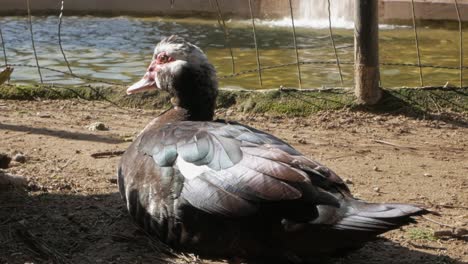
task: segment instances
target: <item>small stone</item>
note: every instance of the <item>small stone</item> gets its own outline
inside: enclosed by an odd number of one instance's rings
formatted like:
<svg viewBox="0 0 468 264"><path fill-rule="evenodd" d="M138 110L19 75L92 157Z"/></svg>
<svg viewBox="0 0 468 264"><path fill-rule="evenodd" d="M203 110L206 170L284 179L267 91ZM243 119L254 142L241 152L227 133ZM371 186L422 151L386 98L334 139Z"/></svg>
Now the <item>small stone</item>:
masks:
<svg viewBox="0 0 468 264"><path fill-rule="evenodd" d="M113 184L117 184L117 179L115 178L111 178L107 180L109 181L109 182Z"/></svg>
<svg viewBox="0 0 468 264"><path fill-rule="evenodd" d="M123 138L124 142L133 142L134 138L133 136L131 137L127 137Z"/></svg>
<svg viewBox="0 0 468 264"><path fill-rule="evenodd" d="M235 112L231 109L228 109L226 112L226 116L232 116L234 113Z"/></svg>
<svg viewBox="0 0 468 264"><path fill-rule="evenodd" d="M13 160L13 161L21 163L25 163L27 159L25 155L22 153L18 153L14 155Z"/></svg>
<svg viewBox="0 0 468 264"><path fill-rule="evenodd" d="M51 118L51 115L50 114L37 112L36 115L41 118Z"/></svg>
<svg viewBox="0 0 468 264"><path fill-rule="evenodd" d="M105 123L100 122L95 122L88 126L88 129L91 131L106 131L110 129L104 124Z"/></svg>
<svg viewBox="0 0 468 264"><path fill-rule="evenodd" d="M306 139L302 138L298 140L298 143L303 144L307 144L307 143Z"/></svg>
<svg viewBox="0 0 468 264"><path fill-rule="evenodd" d="M432 177L432 175L428 173L427 173L422 174L426 177Z"/></svg>
<svg viewBox="0 0 468 264"><path fill-rule="evenodd" d="M62 190L71 190L72 188L73 187L69 184L65 184L58 187L60 188L57 189Z"/></svg>
<svg viewBox="0 0 468 264"><path fill-rule="evenodd" d="M4 169L8 168L9 165L11 161L11 157L10 157L6 154L0 153L0 169Z"/></svg>
<svg viewBox="0 0 468 264"><path fill-rule="evenodd" d="M47 187L39 185L35 183L29 183L27 187L28 190L31 191L35 192L37 191L48 192L48 191Z"/></svg>
<svg viewBox="0 0 468 264"><path fill-rule="evenodd" d="M380 191L380 187L375 187L373 188L374 192L375 192L379 193Z"/></svg>
<svg viewBox="0 0 468 264"><path fill-rule="evenodd" d="M8 186L15 187L26 187L28 183L27 179L25 177L17 175L10 174L0 170L0 189L2 189L4 187L10 187Z"/></svg>
<svg viewBox="0 0 468 264"><path fill-rule="evenodd" d="M354 185L352 184L354 184L352 180L347 178L344 180L346 184Z"/></svg>
<svg viewBox="0 0 468 264"><path fill-rule="evenodd" d="M373 170L379 172L377 171L382 171L376 166L375 167L374 165Z"/></svg>

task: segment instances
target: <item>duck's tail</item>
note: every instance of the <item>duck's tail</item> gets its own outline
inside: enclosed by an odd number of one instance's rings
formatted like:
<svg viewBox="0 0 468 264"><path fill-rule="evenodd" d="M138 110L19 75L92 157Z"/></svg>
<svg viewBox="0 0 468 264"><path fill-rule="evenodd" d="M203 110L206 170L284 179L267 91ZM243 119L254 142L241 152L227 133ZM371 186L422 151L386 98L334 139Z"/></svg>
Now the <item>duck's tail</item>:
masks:
<svg viewBox="0 0 468 264"><path fill-rule="evenodd" d="M356 200L354 200L350 202L351 204L351 210L345 216L345 217L335 224L333 228L341 230L358 231L370 232L376 234L380 234L390 230L395 229L410 223L415 222L413 216L423 215L430 212L425 209L412 205L407 204L373 203L368 203Z"/></svg>

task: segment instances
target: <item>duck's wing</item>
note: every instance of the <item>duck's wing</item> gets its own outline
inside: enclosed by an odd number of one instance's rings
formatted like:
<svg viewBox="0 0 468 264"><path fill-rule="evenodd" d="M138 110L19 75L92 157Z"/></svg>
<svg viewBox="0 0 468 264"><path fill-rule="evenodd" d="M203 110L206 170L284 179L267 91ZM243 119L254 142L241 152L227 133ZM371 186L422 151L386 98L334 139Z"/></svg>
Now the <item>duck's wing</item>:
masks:
<svg viewBox="0 0 468 264"><path fill-rule="evenodd" d="M230 217L238 217L256 213L263 208L286 203L288 208L295 208L295 205L308 206L328 205L338 208L343 195L350 195L347 187L335 173L318 163L307 158L283 141L271 135L240 124L220 122L196 122L184 121L165 125L161 128L141 135L139 151L151 156L158 167L162 170L161 177L181 179L180 188L175 188L175 197L183 199L193 206L208 213Z"/></svg>

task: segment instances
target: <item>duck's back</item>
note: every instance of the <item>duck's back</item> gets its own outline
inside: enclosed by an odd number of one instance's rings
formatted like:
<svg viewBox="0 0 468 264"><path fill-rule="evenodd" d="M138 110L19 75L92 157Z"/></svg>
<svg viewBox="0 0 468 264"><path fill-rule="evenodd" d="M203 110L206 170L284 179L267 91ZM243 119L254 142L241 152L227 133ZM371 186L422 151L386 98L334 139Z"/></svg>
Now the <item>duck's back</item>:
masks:
<svg viewBox="0 0 468 264"><path fill-rule="evenodd" d="M260 131L236 123L176 121L172 122L154 122L145 129L124 154L119 169L119 187L132 217L150 233L172 246L206 255L216 256L266 257L305 258L316 255L327 255L358 247L378 234L397 227L411 220L408 216L420 213L421 209L409 205L387 204L369 204L355 200L342 180L333 172L320 164L305 157L280 139Z"/></svg>

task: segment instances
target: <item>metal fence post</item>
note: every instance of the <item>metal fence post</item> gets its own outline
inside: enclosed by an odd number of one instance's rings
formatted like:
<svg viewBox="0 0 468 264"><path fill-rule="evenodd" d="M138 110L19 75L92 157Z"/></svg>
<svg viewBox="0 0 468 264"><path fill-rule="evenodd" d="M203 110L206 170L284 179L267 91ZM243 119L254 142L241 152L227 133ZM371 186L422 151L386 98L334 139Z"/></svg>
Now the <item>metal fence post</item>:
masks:
<svg viewBox="0 0 468 264"><path fill-rule="evenodd" d="M382 95L382 91L379 87L380 73L379 69L378 46L378 0L355 0L355 11L354 15L355 27L354 33L355 47L355 94L359 103L370 105L376 104L380 99Z"/></svg>

